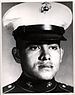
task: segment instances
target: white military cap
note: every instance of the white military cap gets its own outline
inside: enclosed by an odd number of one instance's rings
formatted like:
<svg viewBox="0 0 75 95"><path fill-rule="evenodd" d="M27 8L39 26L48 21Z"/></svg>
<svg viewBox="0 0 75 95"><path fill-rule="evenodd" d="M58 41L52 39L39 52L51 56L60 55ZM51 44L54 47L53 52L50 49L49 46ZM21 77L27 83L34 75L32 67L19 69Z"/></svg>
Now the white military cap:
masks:
<svg viewBox="0 0 75 95"><path fill-rule="evenodd" d="M45 34L43 37L46 36L46 33L47 33L47 38L50 33L51 34L53 35L51 37L55 37L54 36L57 38L58 38L59 34L61 36L64 34L64 30L66 30L70 25L72 21L72 13L70 9L71 8L69 8L66 6L60 3L50 2L51 3L47 2L42 3L40 2L29 2L25 3L22 3L15 6L11 8L7 11L3 17L3 26L6 27L4 26L10 27L11 25L14 29L15 31L18 28L19 31L20 29L21 33L18 32L21 37L21 34L22 32L19 26L23 26L22 29L28 32L29 31L33 31L28 33L29 35L30 33L33 37L33 34L35 34L39 35L37 34L39 33L40 33L40 35L41 37L42 31L41 33L39 32L37 33L35 32L38 30L52 30L52 32L50 31L45 31L45 33L43 32L43 34ZM64 40L65 38L63 37L59 37L60 38L62 38L59 40ZM56 35L53 36L54 33L58 35ZM33 38L31 37L29 36L29 38ZM36 36L34 35L35 37L36 39ZM50 38L50 37L49 37L48 39ZM50 39L54 39L52 38Z"/></svg>

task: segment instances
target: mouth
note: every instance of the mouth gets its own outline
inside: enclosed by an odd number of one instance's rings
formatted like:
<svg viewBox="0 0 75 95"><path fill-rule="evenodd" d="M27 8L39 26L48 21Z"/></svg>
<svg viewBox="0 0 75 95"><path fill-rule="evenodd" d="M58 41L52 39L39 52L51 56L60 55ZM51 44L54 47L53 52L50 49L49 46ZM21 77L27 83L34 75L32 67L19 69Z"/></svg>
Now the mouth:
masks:
<svg viewBox="0 0 75 95"><path fill-rule="evenodd" d="M39 65L39 67L38 65L39 69L52 69L54 67L51 65Z"/></svg>

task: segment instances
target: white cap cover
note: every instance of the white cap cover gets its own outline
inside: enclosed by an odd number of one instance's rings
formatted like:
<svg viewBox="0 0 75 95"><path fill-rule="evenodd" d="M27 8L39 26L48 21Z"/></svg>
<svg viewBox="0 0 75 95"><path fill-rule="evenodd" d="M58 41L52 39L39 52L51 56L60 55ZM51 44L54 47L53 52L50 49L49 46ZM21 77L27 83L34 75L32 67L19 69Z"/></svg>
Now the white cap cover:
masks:
<svg viewBox="0 0 75 95"><path fill-rule="evenodd" d="M45 4L46 3L36 2L30 2L26 3L22 3L15 6L11 8L7 11L3 17L3 25L5 26L9 26L7 27L11 26L15 29L19 26L26 25L24 26L31 25L45 24L46 28L48 28L48 25L54 25L62 27L66 30L68 28L72 21L72 13L70 9L66 6L62 4L53 2ZM48 8L48 10L45 9Z"/></svg>

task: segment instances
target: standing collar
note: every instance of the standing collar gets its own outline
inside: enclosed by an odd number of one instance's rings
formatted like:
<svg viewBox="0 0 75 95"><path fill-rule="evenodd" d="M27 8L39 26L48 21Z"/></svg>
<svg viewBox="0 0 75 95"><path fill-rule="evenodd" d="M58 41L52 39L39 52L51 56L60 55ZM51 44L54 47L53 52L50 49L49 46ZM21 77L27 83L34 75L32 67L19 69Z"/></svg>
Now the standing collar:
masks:
<svg viewBox="0 0 75 95"><path fill-rule="evenodd" d="M23 89L28 90L32 92L46 92L51 91L55 89L57 85L57 83L54 78L50 80L46 80L36 79L37 80L33 79L32 79L26 76L22 73L22 74L18 80L17 80L16 84L22 88Z"/></svg>

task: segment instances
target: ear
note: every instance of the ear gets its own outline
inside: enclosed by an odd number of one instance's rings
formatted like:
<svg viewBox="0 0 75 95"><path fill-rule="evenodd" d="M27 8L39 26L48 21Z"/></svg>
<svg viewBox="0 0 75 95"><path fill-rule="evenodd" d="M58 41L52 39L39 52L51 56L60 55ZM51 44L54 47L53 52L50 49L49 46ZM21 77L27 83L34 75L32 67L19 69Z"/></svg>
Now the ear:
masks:
<svg viewBox="0 0 75 95"><path fill-rule="evenodd" d="M20 59L19 48L18 50L15 46L12 50L12 54L14 58L17 63L21 63L21 57Z"/></svg>
<svg viewBox="0 0 75 95"><path fill-rule="evenodd" d="M64 51L61 47L60 50L60 64L62 61L63 55L64 53Z"/></svg>

